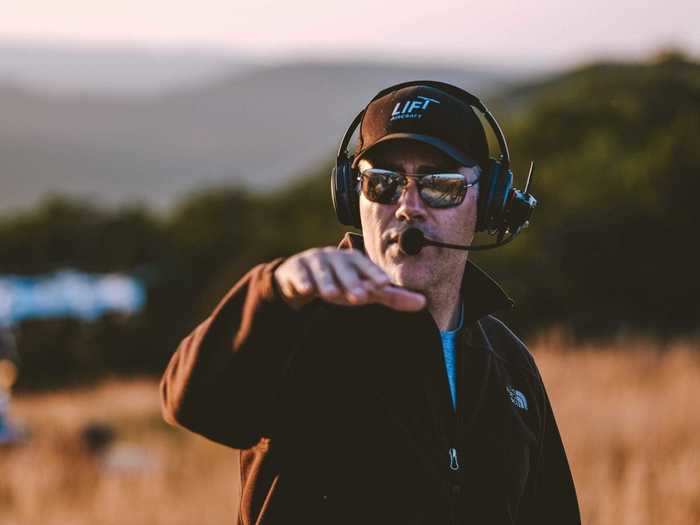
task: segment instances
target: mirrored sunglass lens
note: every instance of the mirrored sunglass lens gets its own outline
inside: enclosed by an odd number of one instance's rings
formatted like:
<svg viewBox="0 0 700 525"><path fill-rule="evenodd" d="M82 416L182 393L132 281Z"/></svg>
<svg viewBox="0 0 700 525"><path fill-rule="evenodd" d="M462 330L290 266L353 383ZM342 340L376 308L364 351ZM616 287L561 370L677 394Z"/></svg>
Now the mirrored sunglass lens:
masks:
<svg viewBox="0 0 700 525"><path fill-rule="evenodd" d="M424 177L420 182L421 188L420 192L422 197L430 206L440 208L454 206L460 204L464 198L465 190L465 180L461 175L451 174L435 174Z"/></svg>
<svg viewBox="0 0 700 525"><path fill-rule="evenodd" d="M391 203L396 201L400 192L400 178L398 174L386 171L380 171L366 170L362 175L362 190L365 196L371 201L381 203Z"/></svg>

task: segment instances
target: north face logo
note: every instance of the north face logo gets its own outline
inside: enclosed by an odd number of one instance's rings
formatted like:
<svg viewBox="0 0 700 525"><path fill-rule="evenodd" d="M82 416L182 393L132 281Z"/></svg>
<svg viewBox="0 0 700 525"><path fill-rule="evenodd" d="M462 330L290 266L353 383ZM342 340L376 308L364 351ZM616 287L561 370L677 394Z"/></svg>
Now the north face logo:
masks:
<svg viewBox="0 0 700 525"><path fill-rule="evenodd" d="M434 103L439 104L439 101L431 98L419 95L415 98L418 100L410 99L404 102L398 102L394 108L390 122L399 119L414 119L421 118L422 116L421 110L426 110L430 103Z"/></svg>
<svg viewBox="0 0 700 525"><path fill-rule="evenodd" d="M507 386L506 389L512 403L517 407L523 410L528 410L528 405L527 400L522 392L510 386Z"/></svg>

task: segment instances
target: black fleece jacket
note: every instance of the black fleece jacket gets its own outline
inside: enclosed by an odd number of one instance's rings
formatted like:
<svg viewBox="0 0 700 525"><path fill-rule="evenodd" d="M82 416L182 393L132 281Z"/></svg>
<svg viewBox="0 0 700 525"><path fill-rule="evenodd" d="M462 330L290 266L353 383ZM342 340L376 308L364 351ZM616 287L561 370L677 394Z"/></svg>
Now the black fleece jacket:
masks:
<svg viewBox="0 0 700 525"><path fill-rule="evenodd" d="M534 359L520 339L491 314L513 304L500 287L470 261L463 275L464 326L457 338L457 412L452 411L438 328L427 309L411 313L393 311L383 306L342 307L317 300L295 312L282 299L271 275L283 259L255 266L227 293L210 316L180 343L161 381L162 409L166 420L240 451L241 495L238 523L244 525L307 524L465 524L572 525L581 523L573 480L548 396ZM348 233L339 248L363 249L361 236Z"/></svg>

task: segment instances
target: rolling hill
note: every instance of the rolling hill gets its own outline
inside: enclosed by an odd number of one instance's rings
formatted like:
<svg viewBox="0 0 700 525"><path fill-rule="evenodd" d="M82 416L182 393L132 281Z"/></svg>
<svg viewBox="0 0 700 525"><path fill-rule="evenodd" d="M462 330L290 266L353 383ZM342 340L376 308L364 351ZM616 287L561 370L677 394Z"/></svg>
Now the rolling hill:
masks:
<svg viewBox="0 0 700 525"><path fill-rule="evenodd" d="M455 83L482 96L500 91L520 79L517 74L464 69L353 63L329 63L307 62L257 68L243 73L237 72L209 84L169 91L165 94L145 96L118 96L101 93L46 95L11 86L0 87L0 151L2 183L0 214L31 206L48 193L56 192L113 204L141 201L161 209L169 207L177 198L203 186L233 183L265 190L312 171L334 155L339 138L355 114L380 89L392 83L418 78L433 78Z"/></svg>

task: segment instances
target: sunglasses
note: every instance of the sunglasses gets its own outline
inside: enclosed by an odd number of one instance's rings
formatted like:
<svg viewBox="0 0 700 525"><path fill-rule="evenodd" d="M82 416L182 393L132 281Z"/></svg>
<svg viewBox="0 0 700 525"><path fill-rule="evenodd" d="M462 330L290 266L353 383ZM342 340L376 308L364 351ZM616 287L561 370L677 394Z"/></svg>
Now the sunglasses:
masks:
<svg viewBox="0 0 700 525"><path fill-rule="evenodd" d="M468 189L478 183L478 176L474 176L474 180L468 180L462 173L442 173L410 174L378 168L368 168L359 173L358 179L362 193L370 201L383 204L394 204L398 201L409 178L415 179L419 194L422 199L430 208L446 208L459 205L463 201Z"/></svg>

